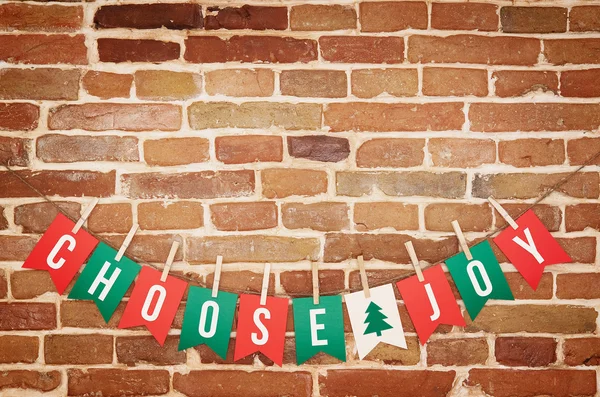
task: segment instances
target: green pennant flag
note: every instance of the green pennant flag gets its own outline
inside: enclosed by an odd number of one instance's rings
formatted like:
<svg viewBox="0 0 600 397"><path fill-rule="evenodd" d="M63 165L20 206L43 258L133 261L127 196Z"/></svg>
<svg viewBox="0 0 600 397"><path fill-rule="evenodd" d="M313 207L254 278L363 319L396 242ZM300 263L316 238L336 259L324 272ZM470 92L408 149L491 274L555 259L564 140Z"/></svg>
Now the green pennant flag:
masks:
<svg viewBox="0 0 600 397"><path fill-rule="evenodd" d="M184 315L180 341L178 349L182 350L202 344L205 344L224 360L226 358L235 311L238 297L236 294L220 291L218 292L217 297L212 298L212 290L205 288L190 286L189 293Z"/></svg>
<svg viewBox="0 0 600 397"><path fill-rule="evenodd" d="M70 299L93 300L96 304L105 321L108 322L130 286L141 269L141 266L124 256L118 261L115 259L118 252L101 241L87 263L72 290L68 296Z"/></svg>
<svg viewBox="0 0 600 397"><path fill-rule="evenodd" d="M293 299L293 310L296 345L296 354L298 366L320 352L324 352L343 361L346 361L342 298L339 294L335 296L323 296L319 298L319 304L315 306L313 298L303 298Z"/></svg>
<svg viewBox="0 0 600 397"><path fill-rule="evenodd" d="M464 253L460 253L447 260L446 264L462 298L471 319L474 320L489 299L514 300L513 296L506 279L488 241L486 240L470 248L473 259L468 261Z"/></svg>

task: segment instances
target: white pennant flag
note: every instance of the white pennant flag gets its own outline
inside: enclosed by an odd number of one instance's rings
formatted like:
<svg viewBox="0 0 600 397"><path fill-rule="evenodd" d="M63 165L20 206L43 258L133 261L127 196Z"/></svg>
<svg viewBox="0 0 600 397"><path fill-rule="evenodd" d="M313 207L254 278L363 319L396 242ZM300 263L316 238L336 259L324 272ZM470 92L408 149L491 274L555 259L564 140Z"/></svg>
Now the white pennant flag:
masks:
<svg viewBox="0 0 600 397"><path fill-rule="evenodd" d="M365 298L364 290L345 295L345 299L354 336L360 359L363 359L380 341L392 345L406 349L407 347L392 283L370 289L370 298Z"/></svg>

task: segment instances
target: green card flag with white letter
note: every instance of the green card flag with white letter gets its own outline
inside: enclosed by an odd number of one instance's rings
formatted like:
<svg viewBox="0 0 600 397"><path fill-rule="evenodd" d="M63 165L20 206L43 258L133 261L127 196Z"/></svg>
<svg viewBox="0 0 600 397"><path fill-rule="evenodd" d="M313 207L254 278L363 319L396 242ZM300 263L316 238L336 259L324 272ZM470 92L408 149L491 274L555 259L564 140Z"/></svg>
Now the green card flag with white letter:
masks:
<svg viewBox="0 0 600 397"><path fill-rule="evenodd" d="M219 291L216 297L212 297L212 291L209 289L191 286L189 289L189 293L184 316L179 346L179 350L183 350L187 348L202 344L206 344L210 348L218 355L224 359L226 358L234 316L238 296L235 294Z"/></svg>
<svg viewBox="0 0 600 397"><path fill-rule="evenodd" d="M296 344L296 353L298 366L320 352L324 352L343 361L347 360L346 358L342 301L342 297L338 295L336 296L321 296L319 299L319 304L315 305L313 298L303 298L293 299L293 310Z"/></svg>
<svg viewBox="0 0 600 397"><path fill-rule="evenodd" d="M470 252L473 258L469 261L464 253L460 253L452 257L446 261L447 266L453 279L464 302L470 317L473 321L489 299L514 300L513 296L505 277L488 241L486 240L470 248Z"/></svg>
<svg viewBox="0 0 600 397"><path fill-rule="evenodd" d="M93 253L73 288L68 297L72 299L93 300L96 304L105 321L108 322L130 286L141 269L141 266L124 256L117 260L117 251L101 241Z"/></svg>

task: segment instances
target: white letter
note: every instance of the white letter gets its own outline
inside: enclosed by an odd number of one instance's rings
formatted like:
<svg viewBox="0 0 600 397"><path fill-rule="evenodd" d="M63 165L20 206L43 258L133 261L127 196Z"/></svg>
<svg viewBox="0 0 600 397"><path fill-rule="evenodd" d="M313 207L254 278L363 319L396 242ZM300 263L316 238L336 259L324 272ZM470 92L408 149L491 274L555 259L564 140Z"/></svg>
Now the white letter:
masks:
<svg viewBox="0 0 600 397"><path fill-rule="evenodd" d="M526 244L521 238L517 236L513 238L513 241L517 243L521 247L534 256L538 263L540 264L544 262L544 258L540 255L532 238L531 232L530 232L529 228L525 228L524 231L527 240Z"/></svg>
<svg viewBox="0 0 600 397"><path fill-rule="evenodd" d="M142 318L149 322L153 322L158 318L166 297L166 291L164 287L160 285L153 285L149 290L145 301L142 310ZM148 312L151 304L154 297L155 292L158 292L159 294L154 310L151 315Z"/></svg>
<svg viewBox="0 0 600 397"><path fill-rule="evenodd" d="M487 273L483 265L480 261L476 260L471 262L467 266L467 272L470 279L477 294L482 297L488 296L492 291L492 287L491 282ZM484 284L485 290L482 290L476 277L473 268L477 267L481 275Z"/></svg>
<svg viewBox="0 0 600 397"><path fill-rule="evenodd" d="M104 300L112 287L116 281L122 269L116 268L112 274L109 279L105 278L106 273L108 270L111 264L110 262L106 261L99 272L94 281L88 290L89 294L93 295L98 287L102 282L105 286L98 298L100 301L104 301Z"/></svg>
<svg viewBox="0 0 600 397"><path fill-rule="evenodd" d="M271 316L270 311L266 308L259 308L254 312L253 319L255 324L261 332L262 336L259 340L257 333L251 333L251 339L254 344L261 346L267 343L269 336L268 330L261 321L260 316L261 314L264 315L265 319L269 320Z"/></svg>
<svg viewBox="0 0 600 397"><path fill-rule="evenodd" d="M318 309L313 309L309 310L310 325L311 331L311 344L314 346L324 346L328 345L328 340L319 340L318 338L317 331L325 328L324 324L317 323L316 318L317 315L322 315L326 314L326 310L323 308Z"/></svg>
<svg viewBox="0 0 600 397"><path fill-rule="evenodd" d="M55 270L59 269L63 266L66 261L62 258L59 258L56 262L56 256L64 244L68 242L67 250L71 252L75 249L76 243L75 238L70 235L63 235L58 241L52 250L47 258L47 263L49 267Z"/></svg>
<svg viewBox="0 0 600 397"><path fill-rule="evenodd" d="M440 314L440 312L438 304L436 299L433 293L430 283L428 283L424 285L429 300L433 310L433 314L429 316L431 321L435 321L439 318Z"/></svg>
<svg viewBox="0 0 600 397"><path fill-rule="evenodd" d="M219 307L217 303L213 301L206 301L201 308L201 312L199 326L199 333L202 337L207 338L212 338L216 333L219 311ZM209 308L213 308L211 324L209 329L207 332L206 329L207 313Z"/></svg>

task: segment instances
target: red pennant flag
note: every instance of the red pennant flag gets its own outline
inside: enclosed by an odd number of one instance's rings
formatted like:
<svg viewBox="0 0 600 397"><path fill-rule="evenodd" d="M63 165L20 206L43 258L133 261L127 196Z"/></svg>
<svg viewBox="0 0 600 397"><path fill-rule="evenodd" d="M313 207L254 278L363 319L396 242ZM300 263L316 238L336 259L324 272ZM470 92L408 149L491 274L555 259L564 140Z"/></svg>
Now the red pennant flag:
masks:
<svg viewBox="0 0 600 397"><path fill-rule="evenodd" d="M256 295L242 294L240 299L234 360L238 360L250 354L257 352L261 352L278 365L282 365L283 357L288 307L289 301L285 298L267 297L266 305L260 305L260 296Z"/></svg>
<svg viewBox="0 0 600 397"><path fill-rule="evenodd" d="M160 281L162 273L146 266L142 268L120 322L118 328L128 328L143 325L147 328L156 339L162 347L163 345L187 286L187 282L171 276L168 276L165 282Z"/></svg>
<svg viewBox="0 0 600 397"><path fill-rule="evenodd" d="M507 257L508 259L522 275L528 284L535 290L538 286L545 266L562 263L569 263L573 261L548 231L532 210L529 210L516 220L518 228L508 227L497 236L493 240Z"/></svg>
<svg viewBox="0 0 600 397"><path fill-rule="evenodd" d="M438 325L444 324L462 326L466 325L460 309L455 299L450 286L447 280L441 265L438 264L423 271L424 282L420 282L417 276L413 276L397 282L397 286L402 296L409 314L413 322L421 344L425 344Z"/></svg>
<svg viewBox="0 0 600 397"><path fill-rule="evenodd" d="M62 294L81 266L98 243L98 240L82 229L78 229L77 233L73 233L72 230L75 224L63 214L59 213L30 254L24 263L22 267L27 268L44 270L48 271L55 286L59 294Z"/></svg>

